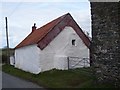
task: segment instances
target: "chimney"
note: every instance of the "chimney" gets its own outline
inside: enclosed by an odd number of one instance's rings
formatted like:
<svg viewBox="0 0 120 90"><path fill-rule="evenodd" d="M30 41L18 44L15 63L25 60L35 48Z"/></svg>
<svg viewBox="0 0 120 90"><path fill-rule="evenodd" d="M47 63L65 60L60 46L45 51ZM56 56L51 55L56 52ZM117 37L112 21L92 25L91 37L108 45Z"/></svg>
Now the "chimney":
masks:
<svg viewBox="0 0 120 90"><path fill-rule="evenodd" d="M35 22L33 27L32 25L32 31L33 33L36 29L36 24Z"/></svg>

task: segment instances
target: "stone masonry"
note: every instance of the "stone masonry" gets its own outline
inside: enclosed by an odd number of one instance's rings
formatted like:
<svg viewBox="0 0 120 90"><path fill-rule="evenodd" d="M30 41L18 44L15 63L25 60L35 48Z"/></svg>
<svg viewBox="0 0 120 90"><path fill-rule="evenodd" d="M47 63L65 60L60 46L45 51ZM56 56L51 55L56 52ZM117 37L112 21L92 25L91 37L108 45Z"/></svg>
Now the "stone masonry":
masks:
<svg viewBox="0 0 120 90"><path fill-rule="evenodd" d="M91 52L91 57L92 65L95 71L96 81L99 83L107 83L111 85L111 84L115 86L116 87L120 87L120 24L119 20L120 21L119 17L120 13L119 9L119 3L117 2L90 2L91 6L91 10L92 26L92 35Z"/></svg>

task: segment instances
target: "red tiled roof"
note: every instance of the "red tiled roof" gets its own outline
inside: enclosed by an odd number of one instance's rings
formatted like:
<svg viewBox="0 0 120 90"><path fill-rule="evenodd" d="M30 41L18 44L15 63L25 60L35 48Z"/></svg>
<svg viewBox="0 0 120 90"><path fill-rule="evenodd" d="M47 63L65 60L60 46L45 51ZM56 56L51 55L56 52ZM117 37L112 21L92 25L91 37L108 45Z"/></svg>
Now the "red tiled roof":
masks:
<svg viewBox="0 0 120 90"><path fill-rule="evenodd" d="M89 46L90 45L90 41L86 35L85 35L81 29L77 24L69 13L67 14L66 14L56 19L41 27L37 29L32 32L19 44L15 47L15 49L29 45L36 44L38 44L38 48L39 47L42 49L44 49L57 35L63 30L65 26L70 26L74 28L76 32L80 37L82 39L86 46Z"/></svg>

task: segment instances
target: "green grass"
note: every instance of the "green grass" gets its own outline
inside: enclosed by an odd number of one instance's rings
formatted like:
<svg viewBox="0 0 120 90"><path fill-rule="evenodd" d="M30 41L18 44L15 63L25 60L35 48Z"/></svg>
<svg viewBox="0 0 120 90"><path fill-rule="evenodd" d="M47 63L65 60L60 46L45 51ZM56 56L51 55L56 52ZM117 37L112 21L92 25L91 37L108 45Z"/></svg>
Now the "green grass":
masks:
<svg viewBox="0 0 120 90"><path fill-rule="evenodd" d="M34 82L41 86L48 88L96 88L101 87L101 86L95 85L94 86L93 79L94 78L91 73L91 69L89 68L85 68L70 70L58 70L54 69L49 71L43 72L39 74L35 75L36 74L32 74L28 72L27 72L17 69L12 66L8 65L3 65L2 69L3 71L12 75L17 76L24 79ZM103 87L107 87L105 86L103 86Z"/></svg>

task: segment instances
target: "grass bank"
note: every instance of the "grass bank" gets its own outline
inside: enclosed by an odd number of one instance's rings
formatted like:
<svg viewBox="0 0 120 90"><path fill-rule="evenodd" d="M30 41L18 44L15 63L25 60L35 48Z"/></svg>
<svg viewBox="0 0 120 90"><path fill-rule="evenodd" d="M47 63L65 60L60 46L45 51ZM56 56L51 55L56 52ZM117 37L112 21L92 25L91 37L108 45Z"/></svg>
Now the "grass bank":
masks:
<svg viewBox="0 0 120 90"><path fill-rule="evenodd" d="M28 72L23 71L19 69L12 67L14 66L7 65L3 65L2 70L5 72L18 77L34 82L41 86L48 88L97 88L102 86L94 85L93 80L94 77L91 75L91 71L90 68L83 68L71 70L58 70L54 69L49 71L43 72L39 74L35 75L36 74L32 74ZM105 87L107 86L103 86L101 87Z"/></svg>

